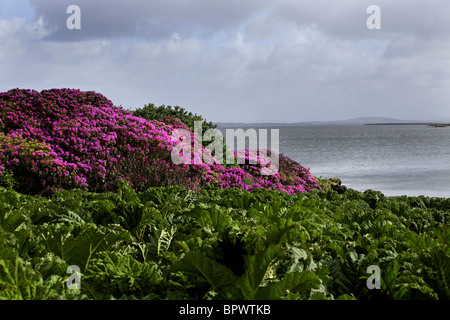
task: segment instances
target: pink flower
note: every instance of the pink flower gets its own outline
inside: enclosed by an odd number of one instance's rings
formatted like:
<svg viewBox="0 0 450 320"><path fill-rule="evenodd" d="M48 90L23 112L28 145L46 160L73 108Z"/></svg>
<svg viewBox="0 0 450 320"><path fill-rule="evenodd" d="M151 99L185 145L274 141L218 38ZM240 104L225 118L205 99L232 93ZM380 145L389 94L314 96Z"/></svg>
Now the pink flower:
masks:
<svg viewBox="0 0 450 320"><path fill-rule="evenodd" d="M0 95L0 129L4 126L6 120L14 119L20 127L11 128L6 135L0 133L0 162L7 167L19 164L34 171L40 170L42 191L60 188L69 188L85 186L94 191L110 191L115 179L123 179L134 185L138 184L143 188L154 185L177 184L191 188L200 188L204 185L217 186L225 188L242 188L250 191L256 188L270 187L289 192L307 192L318 188L316 181L307 169L287 158L280 158L280 171L270 176L261 176L261 171L267 163L264 152L246 150L235 155L245 162L238 168L227 169L220 165L214 157L211 164L203 163L202 155L207 155L203 148L198 153L194 147L190 157L195 163L175 165L170 161L171 148L179 143L170 134L177 128L188 129L179 119L173 119L167 124L156 120L151 121L135 117L129 112L113 105L111 101L98 93L66 89L57 89L38 91L14 89ZM192 146L197 147L197 142L194 138ZM32 159L26 158L25 154L32 155Z"/></svg>

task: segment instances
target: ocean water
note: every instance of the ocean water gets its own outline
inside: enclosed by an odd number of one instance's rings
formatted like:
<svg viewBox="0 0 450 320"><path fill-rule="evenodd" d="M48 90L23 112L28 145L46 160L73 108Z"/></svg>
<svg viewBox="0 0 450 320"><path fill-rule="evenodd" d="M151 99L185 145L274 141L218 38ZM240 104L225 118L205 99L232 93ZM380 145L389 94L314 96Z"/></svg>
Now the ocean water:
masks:
<svg viewBox="0 0 450 320"><path fill-rule="evenodd" d="M413 196L421 195L439 197L450 197L450 127L440 128L431 127L426 125L370 125L368 126L299 126L285 127L265 126L251 127L255 129L268 129L270 142L270 129L279 129L279 151L304 166L309 167L314 175L324 177L335 177L341 179L343 185L361 191L369 189L377 190L388 196L404 195ZM227 128L241 128L245 130L250 127L237 125L218 128L223 131Z"/></svg>

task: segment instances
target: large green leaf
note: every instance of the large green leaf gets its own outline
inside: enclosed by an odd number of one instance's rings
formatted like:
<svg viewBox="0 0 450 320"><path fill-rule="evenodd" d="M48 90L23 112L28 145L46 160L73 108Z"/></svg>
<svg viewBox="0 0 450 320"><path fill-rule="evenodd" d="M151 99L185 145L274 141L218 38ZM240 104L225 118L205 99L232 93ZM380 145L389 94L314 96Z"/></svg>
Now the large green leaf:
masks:
<svg viewBox="0 0 450 320"><path fill-rule="evenodd" d="M237 278L230 269L208 257L204 253L198 252L188 252L183 258L183 259L172 266L171 271L182 271L197 275L200 278L210 284L213 289L219 289L235 282Z"/></svg>
<svg viewBox="0 0 450 320"><path fill-rule="evenodd" d="M72 236L71 232L73 228L73 226L61 224L55 224L50 226L42 226L40 236L42 240L40 241L45 247L48 252L52 252L61 258L64 258L66 250L64 246L67 239L68 239Z"/></svg>
<svg viewBox="0 0 450 320"><path fill-rule="evenodd" d="M16 257L14 260L0 260L0 300L40 300L54 298L63 293L65 289L62 283L62 277L54 276L46 281L44 282L40 273L34 271L30 266L20 258Z"/></svg>
<svg viewBox="0 0 450 320"><path fill-rule="evenodd" d="M288 273L282 280L268 284L266 287L260 288L257 293L255 299L265 299L272 300L281 298L290 292L296 292L300 293L300 297L309 298L309 295L312 289L317 288L321 281L319 277L315 273L307 271L297 272Z"/></svg>
<svg viewBox="0 0 450 320"><path fill-rule="evenodd" d="M211 221L212 226L216 231L220 233L224 231L231 223L232 222L232 218L230 216L231 208L228 208L228 210L223 210L223 208L218 207L220 206L215 205L210 209L208 211Z"/></svg>
<svg viewBox="0 0 450 320"><path fill-rule="evenodd" d="M246 271L240 279L237 285L244 299L252 300L256 298L257 293L260 288L264 284L268 277L270 273L270 269L278 253L278 248L274 245L269 245L265 250L261 252L256 255L248 256L246 258Z"/></svg>
<svg viewBox="0 0 450 320"><path fill-rule="evenodd" d="M81 270L86 270L91 259L97 254L102 251L107 251L111 250L120 242L129 238L130 234L118 226L110 226L107 228L101 226L97 227L91 223L87 228L83 230L79 236L68 239L64 246L65 251L63 257L69 264L78 265Z"/></svg>
<svg viewBox="0 0 450 320"><path fill-rule="evenodd" d="M96 293L112 294L116 296L136 294L140 296L151 290L154 285L163 280L161 273L157 266L154 262L143 263L136 260L131 255L124 255L120 253L108 251L99 253L96 258L92 259L92 262L85 275L85 278L89 285L94 286Z"/></svg>
<svg viewBox="0 0 450 320"><path fill-rule="evenodd" d="M0 260L0 299L5 300L28 300L36 298L38 286L42 284L42 278L38 277L35 272L27 267L19 257L14 260Z"/></svg>
<svg viewBox="0 0 450 320"><path fill-rule="evenodd" d="M168 251L175 233L177 229L175 226L170 226L166 223L161 223L159 228L155 227L153 229L153 233L149 241L150 242L139 244L139 246L141 249L144 260L145 261L150 258L155 259L161 257L164 253Z"/></svg>
<svg viewBox="0 0 450 320"><path fill-rule="evenodd" d="M0 198L0 226L6 231L12 232L19 228L22 224L31 221L25 214L18 210L13 208L9 205L7 203L3 203L4 197Z"/></svg>
<svg viewBox="0 0 450 320"><path fill-rule="evenodd" d="M293 223L292 219L287 219L281 218L281 219L273 221L274 223L268 226L268 230L266 234L267 239L266 243L269 245L270 244L280 244L287 235L293 230L300 227L298 226L300 225Z"/></svg>
<svg viewBox="0 0 450 320"><path fill-rule="evenodd" d="M79 234L74 237L73 230L69 227L58 225L56 229L49 227L43 235L48 250L58 255L70 265L77 265L83 273L88 266L91 259L97 254L102 251L107 251L112 249L120 242L129 238L130 234L119 226L111 225L107 228L102 226L97 226L89 223L84 225Z"/></svg>

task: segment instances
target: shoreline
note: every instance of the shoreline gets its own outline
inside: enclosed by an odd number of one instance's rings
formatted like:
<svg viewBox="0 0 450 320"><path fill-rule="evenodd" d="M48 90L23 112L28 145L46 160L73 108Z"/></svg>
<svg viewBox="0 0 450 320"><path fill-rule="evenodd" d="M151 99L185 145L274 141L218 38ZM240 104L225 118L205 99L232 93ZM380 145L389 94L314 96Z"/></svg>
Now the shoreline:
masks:
<svg viewBox="0 0 450 320"><path fill-rule="evenodd" d="M405 197L410 198L415 198L420 197L429 198L450 199L450 193L448 196L442 195L412 194L408 194L400 192L393 195L386 191L381 190L376 188L368 188L363 190L354 188L342 183L341 179L336 177L330 178L326 178L319 176L313 175L319 182L320 187L321 186L322 190L334 190L340 194L344 193L349 190L352 190L363 194L367 191L373 191L382 193L385 197L390 198L396 199Z"/></svg>
<svg viewBox="0 0 450 320"><path fill-rule="evenodd" d="M445 127L450 126L450 124L448 123L367 123L369 124L364 124L365 126L374 125L425 125L433 127Z"/></svg>

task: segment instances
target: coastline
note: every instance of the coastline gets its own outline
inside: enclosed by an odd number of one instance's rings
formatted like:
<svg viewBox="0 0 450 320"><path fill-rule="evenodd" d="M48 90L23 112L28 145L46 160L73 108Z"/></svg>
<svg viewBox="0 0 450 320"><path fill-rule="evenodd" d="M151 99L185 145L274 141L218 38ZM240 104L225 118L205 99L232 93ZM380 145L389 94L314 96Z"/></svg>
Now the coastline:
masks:
<svg viewBox="0 0 450 320"><path fill-rule="evenodd" d="M363 124L367 126L384 125L425 125L433 127L446 127L450 126L450 124L448 123L370 123L366 124Z"/></svg>
<svg viewBox="0 0 450 320"><path fill-rule="evenodd" d="M373 191L379 192L385 196L385 197L395 199L408 197L409 198L418 198L416 197L425 198L450 199L450 194L442 193L435 193L417 192L411 191L410 193L403 191L399 191L395 192L383 190L379 188L363 188L361 189L352 187L347 184L343 184L342 179L336 177L326 178L319 176L313 175L319 182L319 184L323 190L327 191L330 190L336 191L338 194L342 194L349 190L353 190L362 194L368 190Z"/></svg>

